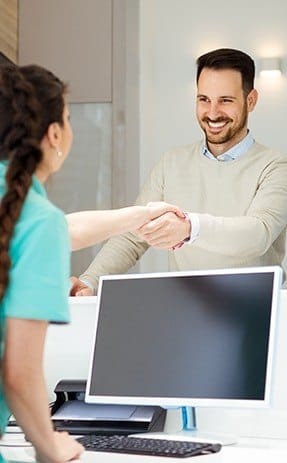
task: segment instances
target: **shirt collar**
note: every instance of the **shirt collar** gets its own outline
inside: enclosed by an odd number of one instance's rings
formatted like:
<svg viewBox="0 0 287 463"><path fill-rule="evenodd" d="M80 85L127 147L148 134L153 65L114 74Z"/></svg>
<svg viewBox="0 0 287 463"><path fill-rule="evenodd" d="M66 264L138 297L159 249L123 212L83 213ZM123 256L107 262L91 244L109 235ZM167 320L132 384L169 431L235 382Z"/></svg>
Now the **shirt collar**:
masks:
<svg viewBox="0 0 287 463"><path fill-rule="evenodd" d="M32 186L31 184L32 189L42 196L47 197L47 194L44 185L36 176L37 175L33 175L32 180Z"/></svg>
<svg viewBox="0 0 287 463"><path fill-rule="evenodd" d="M251 147L254 142L254 139L251 133L248 130L247 136L237 144L224 153L216 157L209 151L205 141L203 148L203 155L209 159L217 161L232 161L237 159L246 153Z"/></svg>

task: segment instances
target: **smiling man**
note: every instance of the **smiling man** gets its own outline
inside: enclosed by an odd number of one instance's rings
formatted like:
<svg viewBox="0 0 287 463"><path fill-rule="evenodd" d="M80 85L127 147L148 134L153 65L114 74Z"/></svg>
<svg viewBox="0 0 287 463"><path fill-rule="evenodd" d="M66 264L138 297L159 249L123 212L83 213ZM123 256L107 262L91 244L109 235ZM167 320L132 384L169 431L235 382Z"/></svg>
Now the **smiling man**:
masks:
<svg viewBox="0 0 287 463"><path fill-rule="evenodd" d="M258 96L254 86L255 67L253 59L242 51L224 48L212 51L201 56L197 61L197 119L204 133L204 139L194 144L181 147L165 153L153 169L137 200L137 204L145 204L151 201L165 201L178 205L186 214L185 220L169 212L142 227L137 234L128 234L109 240L80 279L74 279L72 295L87 295L92 293L88 286L96 290L99 276L104 274L123 273L133 266L150 245L169 250L169 270L207 269L282 264L285 252L287 213L287 156L258 143L248 129L248 115L255 108Z"/></svg>
<svg viewBox="0 0 287 463"><path fill-rule="evenodd" d="M205 140L210 152L216 157L226 152L240 142L247 134L248 113L253 110L257 101L257 91L251 87L251 82L245 84L246 90L243 87L242 76L239 71L230 69L221 69L203 68L198 76L197 113L198 121L205 134Z"/></svg>

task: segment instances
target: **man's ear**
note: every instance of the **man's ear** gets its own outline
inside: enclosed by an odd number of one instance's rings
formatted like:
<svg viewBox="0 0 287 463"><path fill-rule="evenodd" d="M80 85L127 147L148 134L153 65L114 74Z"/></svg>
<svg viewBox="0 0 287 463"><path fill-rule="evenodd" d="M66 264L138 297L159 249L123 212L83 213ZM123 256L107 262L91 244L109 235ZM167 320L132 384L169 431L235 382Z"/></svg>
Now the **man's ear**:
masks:
<svg viewBox="0 0 287 463"><path fill-rule="evenodd" d="M59 123L55 122L54 122L50 124L47 130L46 136L52 148L58 148L61 140L61 132Z"/></svg>
<svg viewBox="0 0 287 463"><path fill-rule="evenodd" d="M252 89L249 93L247 97L247 103L248 111L251 112L252 112L256 105L258 98L258 93L256 89Z"/></svg>

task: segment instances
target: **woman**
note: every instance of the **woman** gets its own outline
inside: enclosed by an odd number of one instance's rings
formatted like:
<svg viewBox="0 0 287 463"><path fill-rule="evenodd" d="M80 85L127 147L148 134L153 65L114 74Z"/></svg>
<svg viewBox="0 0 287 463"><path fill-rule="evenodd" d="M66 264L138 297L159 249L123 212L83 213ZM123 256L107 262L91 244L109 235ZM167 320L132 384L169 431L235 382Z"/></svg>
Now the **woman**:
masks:
<svg viewBox="0 0 287 463"><path fill-rule="evenodd" d="M66 219L63 213L48 201L43 185L50 175L61 167L70 150L72 139L68 108L65 102L66 86L50 72L38 66L1 66L0 71L0 296L0 352L1 356L0 385L0 436L3 432L11 411L27 437L35 447L38 461L50 463L63 462L79 457L84 449L66 433L55 432L51 423L43 374L42 357L48 322L64 323L69 321L67 301L69 281L69 239ZM72 214L69 218L73 246L78 249L117 233L138 228L144 223L170 210L180 214L177 208L159 203L149 207L133 207L115 211L94 211Z"/></svg>

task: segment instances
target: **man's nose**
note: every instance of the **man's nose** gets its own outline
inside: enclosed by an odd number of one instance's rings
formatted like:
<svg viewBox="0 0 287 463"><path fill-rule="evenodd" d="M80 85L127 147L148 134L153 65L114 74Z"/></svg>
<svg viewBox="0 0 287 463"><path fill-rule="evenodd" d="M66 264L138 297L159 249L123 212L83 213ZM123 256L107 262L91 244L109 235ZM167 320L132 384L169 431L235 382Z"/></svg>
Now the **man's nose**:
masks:
<svg viewBox="0 0 287 463"><path fill-rule="evenodd" d="M220 105L216 102L211 102L209 107L208 116L211 120L214 120L218 118L221 114Z"/></svg>

